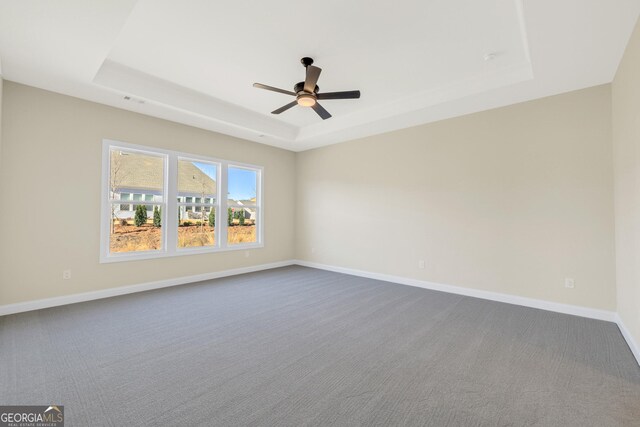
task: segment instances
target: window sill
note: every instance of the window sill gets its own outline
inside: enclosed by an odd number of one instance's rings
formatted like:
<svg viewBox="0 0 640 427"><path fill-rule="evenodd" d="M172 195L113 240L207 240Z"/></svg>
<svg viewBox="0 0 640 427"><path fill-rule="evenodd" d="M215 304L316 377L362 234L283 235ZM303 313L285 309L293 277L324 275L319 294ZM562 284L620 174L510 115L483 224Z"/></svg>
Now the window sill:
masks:
<svg viewBox="0 0 640 427"><path fill-rule="evenodd" d="M100 256L100 264L143 260L193 255L215 253L243 250L259 249L264 247L264 243L248 243L246 244L236 244L228 246L224 248L217 247L211 248L204 248L199 247L195 248L180 248L172 252L160 251L150 251L131 253L122 253L104 256Z"/></svg>

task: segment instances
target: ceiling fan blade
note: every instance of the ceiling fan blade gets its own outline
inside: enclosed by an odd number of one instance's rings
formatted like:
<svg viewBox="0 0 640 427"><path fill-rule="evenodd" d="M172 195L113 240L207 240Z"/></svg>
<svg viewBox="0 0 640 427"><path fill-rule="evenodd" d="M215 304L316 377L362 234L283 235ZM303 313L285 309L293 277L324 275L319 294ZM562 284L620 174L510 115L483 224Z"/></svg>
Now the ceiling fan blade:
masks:
<svg viewBox="0 0 640 427"><path fill-rule="evenodd" d="M309 93L313 93L317 84L318 79L322 70L321 68L310 65L306 67L306 77L304 85L304 91Z"/></svg>
<svg viewBox="0 0 640 427"><path fill-rule="evenodd" d="M332 117L330 113L326 110L318 103L316 102L312 107L313 110L324 120L325 120Z"/></svg>
<svg viewBox="0 0 640 427"><path fill-rule="evenodd" d="M289 95L293 96L297 96L294 92L285 90L262 84L258 83L254 83L253 86L254 87L271 91Z"/></svg>
<svg viewBox="0 0 640 427"><path fill-rule="evenodd" d="M360 90L356 90L352 91L335 92L323 93L317 93L317 99L325 100L346 99L355 99L360 98Z"/></svg>
<svg viewBox="0 0 640 427"><path fill-rule="evenodd" d="M297 101L294 101L290 103L271 112L273 114L279 114L297 105Z"/></svg>

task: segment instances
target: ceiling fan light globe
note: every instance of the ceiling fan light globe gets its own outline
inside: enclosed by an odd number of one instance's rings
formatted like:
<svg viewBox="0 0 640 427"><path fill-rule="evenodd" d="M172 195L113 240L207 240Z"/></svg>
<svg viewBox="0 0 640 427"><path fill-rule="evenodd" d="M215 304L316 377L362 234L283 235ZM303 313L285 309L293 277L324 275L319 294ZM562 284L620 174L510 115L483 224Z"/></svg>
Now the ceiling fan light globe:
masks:
<svg viewBox="0 0 640 427"><path fill-rule="evenodd" d="M302 94L304 95L300 95L297 97L297 101L298 105L305 107L311 107L316 104L316 99L312 95L306 94Z"/></svg>

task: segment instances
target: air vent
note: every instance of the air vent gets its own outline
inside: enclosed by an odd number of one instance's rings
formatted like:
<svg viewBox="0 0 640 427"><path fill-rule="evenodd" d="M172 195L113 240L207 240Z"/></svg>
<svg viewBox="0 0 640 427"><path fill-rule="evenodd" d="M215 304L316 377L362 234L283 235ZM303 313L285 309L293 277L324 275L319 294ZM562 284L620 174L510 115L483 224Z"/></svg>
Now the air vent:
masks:
<svg viewBox="0 0 640 427"><path fill-rule="evenodd" d="M126 101L127 101L140 104L145 104L146 101L143 99L133 97L129 96L125 96L122 98Z"/></svg>

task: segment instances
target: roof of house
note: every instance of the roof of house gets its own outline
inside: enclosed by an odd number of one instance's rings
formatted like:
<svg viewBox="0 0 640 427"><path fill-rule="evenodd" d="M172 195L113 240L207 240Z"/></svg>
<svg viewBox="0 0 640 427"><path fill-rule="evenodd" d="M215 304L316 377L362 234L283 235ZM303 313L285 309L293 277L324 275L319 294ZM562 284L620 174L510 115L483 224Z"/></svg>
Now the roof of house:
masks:
<svg viewBox="0 0 640 427"><path fill-rule="evenodd" d="M235 203L241 205L252 205L256 204L256 197L249 199L237 199L229 198L228 201L232 203Z"/></svg>
<svg viewBox="0 0 640 427"><path fill-rule="evenodd" d="M155 191L163 189L163 158L149 155L118 151L114 150L111 154L111 184L114 189L121 188L147 190ZM190 161L180 160L178 170L178 193L188 193L212 195L216 195L216 182L199 168Z"/></svg>

